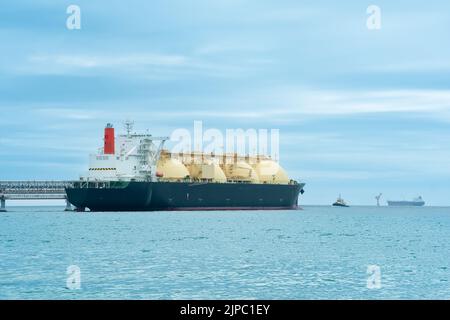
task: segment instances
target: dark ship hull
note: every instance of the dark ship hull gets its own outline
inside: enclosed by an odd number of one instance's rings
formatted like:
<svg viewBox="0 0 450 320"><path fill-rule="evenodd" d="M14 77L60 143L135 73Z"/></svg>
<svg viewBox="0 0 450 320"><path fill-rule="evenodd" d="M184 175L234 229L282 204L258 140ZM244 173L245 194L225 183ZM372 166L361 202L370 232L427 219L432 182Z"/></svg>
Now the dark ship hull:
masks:
<svg viewBox="0 0 450 320"><path fill-rule="evenodd" d="M340 207L348 207L350 206L345 204L339 203L333 203L332 207L333 206Z"/></svg>
<svg viewBox="0 0 450 320"><path fill-rule="evenodd" d="M299 193L303 193L303 184L261 184L239 183L204 183L182 182L110 182L76 182L73 186L66 189L68 199L78 210L83 211L87 208L93 211L144 211L167 210L234 210L257 209L296 209Z"/></svg>

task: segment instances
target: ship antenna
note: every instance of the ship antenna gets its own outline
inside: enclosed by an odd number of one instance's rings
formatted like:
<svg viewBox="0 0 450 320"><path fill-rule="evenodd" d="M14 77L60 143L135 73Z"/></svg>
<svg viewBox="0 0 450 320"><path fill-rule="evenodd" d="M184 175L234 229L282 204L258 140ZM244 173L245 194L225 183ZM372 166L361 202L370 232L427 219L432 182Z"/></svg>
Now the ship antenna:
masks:
<svg viewBox="0 0 450 320"><path fill-rule="evenodd" d="M132 129L133 131L134 121L129 120L127 119L124 123L125 128L127 133L127 136L130 136Z"/></svg>

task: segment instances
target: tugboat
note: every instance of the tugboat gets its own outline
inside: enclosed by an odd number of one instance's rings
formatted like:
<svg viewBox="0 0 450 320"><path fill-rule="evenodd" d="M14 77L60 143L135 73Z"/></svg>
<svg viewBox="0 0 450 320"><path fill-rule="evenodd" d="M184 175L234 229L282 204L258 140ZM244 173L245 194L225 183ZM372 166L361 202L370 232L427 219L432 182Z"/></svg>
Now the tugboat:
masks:
<svg viewBox="0 0 450 320"><path fill-rule="evenodd" d="M344 207L349 207L349 206L344 200L344 198L343 200L340 194L339 196L335 202L334 201L333 206Z"/></svg>

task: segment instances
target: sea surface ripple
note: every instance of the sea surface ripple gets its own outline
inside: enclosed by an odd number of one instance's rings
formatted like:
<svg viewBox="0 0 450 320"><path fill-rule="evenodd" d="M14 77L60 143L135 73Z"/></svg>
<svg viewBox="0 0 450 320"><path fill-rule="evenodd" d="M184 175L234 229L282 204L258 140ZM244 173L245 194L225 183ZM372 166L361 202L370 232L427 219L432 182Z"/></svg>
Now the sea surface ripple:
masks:
<svg viewBox="0 0 450 320"><path fill-rule="evenodd" d="M450 208L429 207L417 208L361 207L339 208L320 206L305 206L303 210L285 211L252 211L85 213L64 212L58 207L10 207L8 212L0 214L0 299L432 299L450 299ZM80 268L81 289L75 291L67 287L67 268L73 264ZM380 267L381 288L367 288L368 268L372 264Z"/></svg>

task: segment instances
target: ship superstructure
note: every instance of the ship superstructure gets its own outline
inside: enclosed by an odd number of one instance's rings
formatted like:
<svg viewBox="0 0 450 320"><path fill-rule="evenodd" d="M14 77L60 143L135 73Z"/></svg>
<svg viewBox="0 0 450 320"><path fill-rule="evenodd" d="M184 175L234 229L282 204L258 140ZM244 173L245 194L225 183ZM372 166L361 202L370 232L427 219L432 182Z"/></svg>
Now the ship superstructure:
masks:
<svg viewBox="0 0 450 320"><path fill-rule="evenodd" d="M132 122L126 122L127 133L115 137L115 132L112 124L107 124L104 133L104 144L103 148L98 149L98 152L89 156L89 172L81 176L81 180L88 181L123 181L150 180L155 176L156 172L155 163L159 157L164 144L168 137L154 137L149 134L140 134L132 133Z"/></svg>

